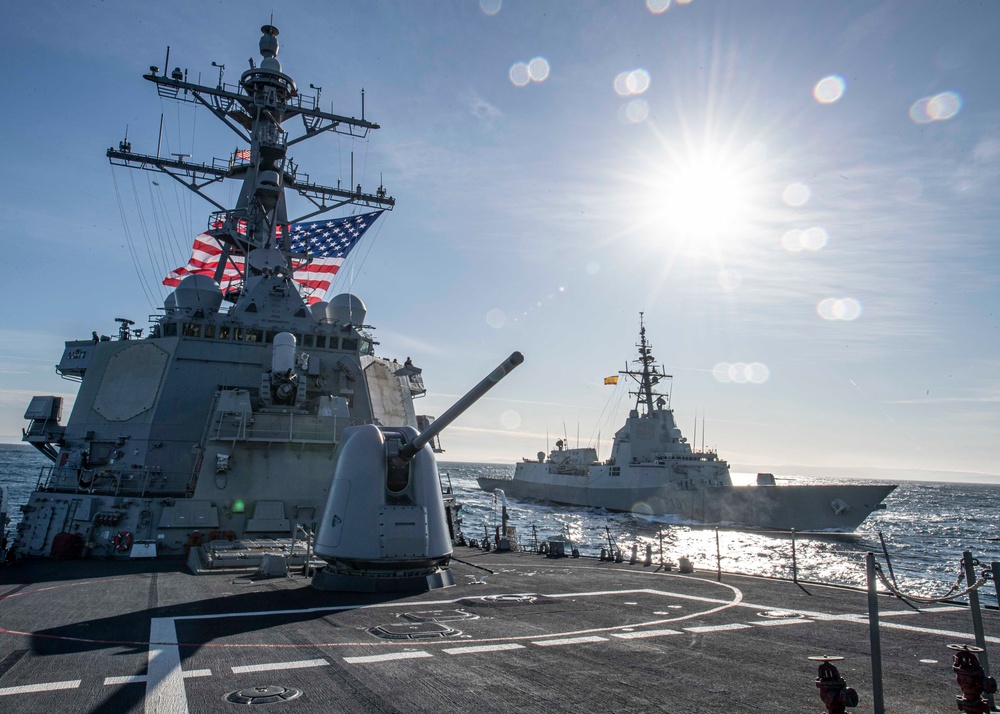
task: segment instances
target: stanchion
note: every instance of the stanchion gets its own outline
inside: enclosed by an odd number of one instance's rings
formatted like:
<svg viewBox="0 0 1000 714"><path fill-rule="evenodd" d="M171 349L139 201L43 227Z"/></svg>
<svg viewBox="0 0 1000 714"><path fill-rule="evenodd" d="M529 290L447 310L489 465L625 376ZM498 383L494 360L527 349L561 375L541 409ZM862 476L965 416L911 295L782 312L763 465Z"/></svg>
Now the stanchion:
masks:
<svg viewBox="0 0 1000 714"><path fill-rule="evenodd" d="M797 583L797 568L796 545L796 533L794 527L791 531L792 564L793 583Z"/></svg>
<svg viewBox="0 0 1000 714"><path fill-rule="evenodd" d="M721 553L719 535L719 529L715 527L715 535L717 555L717 581L721 582Z"/></svg>
<svg viewBox="0 0 1000 714"><path fill-rule="evenodd" d="M877 594L877 581L875 569L876 563L874 554L870 552L866 556L866 568L868 601L871 662L872 672L872 690L874 705L873 710L875 714L885 714L883 698L881 653Z"/></svg>
<svg viewBox="0 0 1000 714"><path fill-rule="evenodd" d="M969 602L976 644L982 651L978 659L987 678L991 675L988 658L985 648L985 638L978 594L978 589L974 587L976 581L974 560L970 551L963 551L963 561L969 594ZM988 691L985 695L991 711L995 709L994 694Z"/></svg>
<svg viewBox="0 0 1000 714"><path fill-rule="evenodd" d="M1000 604L1000 562L992 561L990 565L990 574L994 584L994 588L997 596L998 604Z"/></svg>

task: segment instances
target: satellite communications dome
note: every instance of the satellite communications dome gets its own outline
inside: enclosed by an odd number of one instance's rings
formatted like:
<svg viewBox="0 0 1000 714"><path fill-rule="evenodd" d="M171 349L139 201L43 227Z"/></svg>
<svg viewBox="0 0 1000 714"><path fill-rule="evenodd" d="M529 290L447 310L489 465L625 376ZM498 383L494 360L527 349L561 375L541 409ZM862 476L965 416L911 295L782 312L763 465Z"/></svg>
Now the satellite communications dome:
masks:
<svg viewBox="0 0 1000 714"><path fill-rule="evenodd" d="M333 297L330 301L327 311L329 316L332 320L341 324L346 324L363 325L366 315L366 308L362 300L356 296L348 293L343 293Z"/></svg>
<svg viewBox="0 0 1000 714"><path fill-rule="evenodd" d="M204 275L189 275L181 280L174 292L174 298L178 308L187 309L196 309L217 310L221 305L223 298L219 284L209 277Z"/></svg>
<svg viewBox="0 0 1000 714"><path fill-rule="evenodd" d="M310 310L312 315L318 323L327 320L328 303L324 301L319 301L310 305Z"/></svg>

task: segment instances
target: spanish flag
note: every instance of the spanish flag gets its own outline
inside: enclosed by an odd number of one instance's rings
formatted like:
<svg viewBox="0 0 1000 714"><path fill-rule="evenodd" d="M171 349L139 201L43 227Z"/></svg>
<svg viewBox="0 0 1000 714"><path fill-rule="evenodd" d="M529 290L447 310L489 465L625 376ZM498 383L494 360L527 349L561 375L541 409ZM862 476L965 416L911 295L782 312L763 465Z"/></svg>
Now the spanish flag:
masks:
<svg viewBox="0 0 1000 714"><path fill-rule="evenodd" d="M604 385L617 385L619 379L617 375L613 376L609 376L604 379Z"/></svg>

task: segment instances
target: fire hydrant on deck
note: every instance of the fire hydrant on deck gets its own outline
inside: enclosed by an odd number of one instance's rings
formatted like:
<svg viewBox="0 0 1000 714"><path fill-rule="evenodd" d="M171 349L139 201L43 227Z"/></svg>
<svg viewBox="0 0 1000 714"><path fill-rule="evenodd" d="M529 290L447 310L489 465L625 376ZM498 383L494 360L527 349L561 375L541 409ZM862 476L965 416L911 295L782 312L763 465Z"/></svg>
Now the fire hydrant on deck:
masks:
<svg viewBox="0 0 1000 714"><path fill-rule="evenodd" d="M808 660L821 662L815 682L817 687L820 691L820 697L826 707L825 714L845 714L846 707L856 707L859 702L857 692L853 689L846 686L846 682L840 675L839 671L831 662L844 660L842 656L811 656Z"/></svg>
<svg viewBox="0 0 1000 714"><path fill-rule="evenodd" d="M956 680L964 695L957 697L957 706L960 711L970 714L987 714L990 710L989 703L982 695L997 693L997 683L993 678L987 676L975 653L984 652L981 648L968 645L949 644L948 648L954 651L953 670L956 676Z"/></svg>

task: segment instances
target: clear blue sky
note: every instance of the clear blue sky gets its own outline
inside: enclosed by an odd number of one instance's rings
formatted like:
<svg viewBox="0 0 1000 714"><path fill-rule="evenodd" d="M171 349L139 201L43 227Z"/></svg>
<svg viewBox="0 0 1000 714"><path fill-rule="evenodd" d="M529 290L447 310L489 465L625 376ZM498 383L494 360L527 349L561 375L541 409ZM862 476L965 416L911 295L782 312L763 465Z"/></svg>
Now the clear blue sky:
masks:
<svg viewBox="0 0 1000 714"><path fill-rule="evenodd" d="M414 358L430 391L418 411L436 415L516 348L526 362L444 435L447 459L513 462L568 434L571 445L601 442L602 457L631 400L602 382L633 357L641 310L657 357L674 376L673 406L688 437L704 417L708 444L733 463L886 467L1000 473L1000 337L998 308L1000 145L1000 2L726 0L578 2L500 1L256 3L39 2L8 7L0 56L5 104L0 123L7 160L0 178L6 276L0 288L0 440L17 441L31 394L73 394L75 385L53 374L64 340L113 331L119 315L143 325L165 296L160 268L180 266L211 208L157 175L110 168L103 152L128 133L135 151L155 153L160 113L165 114L164 151L225 158L237 139L208 113L160 100L141 74L165 59L214 84L220 62L233 82L257 53L259 30L274 10L283 67L306 93L321 85L323 107L358 116L364 87L367 118L383 125L364 143L325 137L297 146L293 158L318 183L349 182L352 151L356 179L372 190L382 178L399 205L367 237L334 286L362 297L382 355Z"/></svg>

